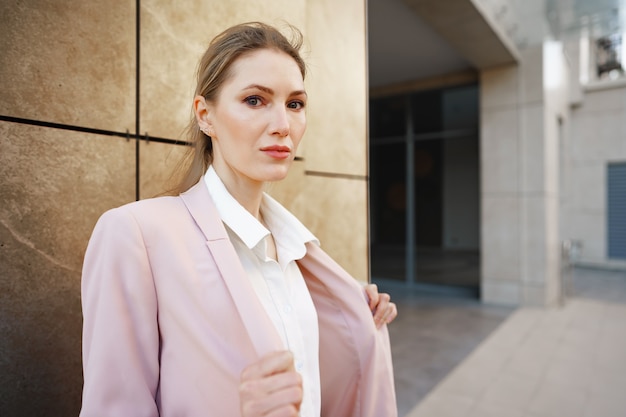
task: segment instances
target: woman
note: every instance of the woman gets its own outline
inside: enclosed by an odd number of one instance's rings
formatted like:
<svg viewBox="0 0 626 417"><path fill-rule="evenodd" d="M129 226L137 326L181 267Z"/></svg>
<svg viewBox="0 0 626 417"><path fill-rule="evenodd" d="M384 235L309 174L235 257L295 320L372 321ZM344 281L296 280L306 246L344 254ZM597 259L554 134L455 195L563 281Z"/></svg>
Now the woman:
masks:
<svg viewBox="0 0 626 417"><path fill-rule="evenodd" d="M385 324L396 318L396 306L372 284L364 289L320 249L316 239L294 216L263 192L265 182L284 179L306 127L305 109L307 96L304 86L305 65L299 54L301 35L291 44L278 30L258 22L234 26L214 38L201 61L190 129L195 145L183 179L171 196L140 201L106 212L97 223L84 258L82 295L84 318L83 354L84 380L82 416L334 416L396 416L395 399L388 336Z"/></svg>

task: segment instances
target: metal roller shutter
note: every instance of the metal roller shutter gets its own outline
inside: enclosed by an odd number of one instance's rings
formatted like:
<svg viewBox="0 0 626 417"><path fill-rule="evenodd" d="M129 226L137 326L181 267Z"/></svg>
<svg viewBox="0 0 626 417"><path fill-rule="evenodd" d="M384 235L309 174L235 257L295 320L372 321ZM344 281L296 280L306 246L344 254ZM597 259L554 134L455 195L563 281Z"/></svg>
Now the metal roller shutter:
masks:
<svg viewBox="0 0 626 417"><path fill-rule="evenodd" d="M608 165L608 206L607 215L608 237L608 258L626 259L626 163L612 163Z"/></svg>

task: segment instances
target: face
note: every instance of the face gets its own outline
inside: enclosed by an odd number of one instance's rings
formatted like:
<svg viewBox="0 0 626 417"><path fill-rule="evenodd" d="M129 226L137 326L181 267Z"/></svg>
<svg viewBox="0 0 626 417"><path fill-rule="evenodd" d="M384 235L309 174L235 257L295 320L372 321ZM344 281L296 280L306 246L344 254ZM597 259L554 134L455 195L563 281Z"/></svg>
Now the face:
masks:
<svg viewBox="0 0 626 417"><path fill-rule="evenodd" d="M216 102L206 103L206 112L199 116L199 123L205 122L212 134L214 156L213 166L227 186L232 183L257 185L269 181L281 180L286 176L306 127L305 107L307 98L300 69L294 60L283 52L267 49L263 49L243 55L231 65L231 77L221 86Z"/></svg>

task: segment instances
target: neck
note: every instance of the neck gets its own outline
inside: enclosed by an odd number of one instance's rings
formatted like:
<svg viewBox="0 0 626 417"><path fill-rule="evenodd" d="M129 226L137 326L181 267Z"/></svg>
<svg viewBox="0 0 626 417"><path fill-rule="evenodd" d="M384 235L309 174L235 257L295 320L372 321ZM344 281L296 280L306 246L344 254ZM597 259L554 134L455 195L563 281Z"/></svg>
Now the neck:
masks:
<svg viewBox="0 0 626 417"><path fill-rule="evenodd" d="M214 164L213 167L228 191L242 206L256 218L260 220L260 206L262 198L264 183L262 182L254 181L240 175L227 167L223 167L219 164Z"/></svg>

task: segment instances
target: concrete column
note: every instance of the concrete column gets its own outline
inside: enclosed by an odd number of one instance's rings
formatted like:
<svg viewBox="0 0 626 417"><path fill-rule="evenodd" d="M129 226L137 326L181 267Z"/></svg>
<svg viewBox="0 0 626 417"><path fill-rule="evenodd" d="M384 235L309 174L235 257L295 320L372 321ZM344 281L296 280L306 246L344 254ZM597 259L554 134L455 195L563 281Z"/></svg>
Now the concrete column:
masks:
<svg viewBox="0 0 626 417"><path fill-rule="evenodd" d="M486 302L511 305L552 305L558 301L560 293L560 262L558 181L559 163L559 138L562 124L567 122L567 67L559 44L544 44L521 50L520 64L481 71L481 239L482 267L481 278L482 299Z"/></svg>

